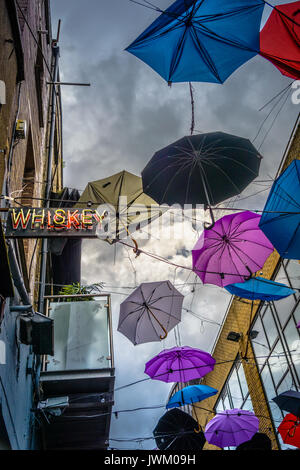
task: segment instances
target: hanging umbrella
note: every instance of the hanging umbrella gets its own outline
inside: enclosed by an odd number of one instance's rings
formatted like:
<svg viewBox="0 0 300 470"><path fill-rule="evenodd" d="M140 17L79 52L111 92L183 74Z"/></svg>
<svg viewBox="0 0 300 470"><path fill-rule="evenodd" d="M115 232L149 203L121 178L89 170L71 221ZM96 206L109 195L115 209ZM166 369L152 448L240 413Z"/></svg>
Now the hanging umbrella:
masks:
<svg viewBox="0 0 300 470"><path fill-rule="evenodd" d="M249 211L245 211L239 213L231 214L223 217L217 221L211 230L204 230L192 251L193 265L193 270L201 279L204 284L213 284L222 287L238 282L244 282L254 272L260 269L264 264L266 260L273 250L272 244L258 227L260 216Z"/></svg>
<svg viewBox="0 0 300 470"><path fill-rule="evenodd" d="M265 451L272 450L272 444L270 438L264 433L259 433L259 432L254 434L252 438L248 441L246 441L236 447L236 451L260 450Z"/></svg>
<svg viewBox="0 0 300 470"><path fill-rule="evenodd" d="M161 282L155 282L143 283L121 303L118 327L118 331L125 335L134 345L155 341L159 341L167 336L167 332L176 326L181 320L182 305L184 297L169 281L163 281Z"/></svg>
<svg viewBox="0 0 300 470"><path fill-rule="evenodd" d="M261 229L273 244L276 249L283 258L294 259L300 260L300 160L294 160L276 180L273 184L264 208L259 225Z"/></svg>
<svg viewBox="0 0 300 470"><path fill-rule="evenodd" d="M201 378L214 369L215 359L208 353L199 349L183 346L164 350L145 364L145 373L149 375L152 379L159 380L166 382L182 382L184 383L194 379Z"/></svg>
<svg viewBox="0 0 300 470"><path fill-rule="evenodd" d="M275 65L283 75L296 79L300 79L300 1L276 6L273 10L266 23L260 33L260 54Z"/></svg>
<svg viewBox="0 0 300 470"><path fill-rule="evenodd" d="M218 393L218 390L206 385L190 385L177 392L171 397L166 406L167 409L172 408L183 406L187 404L191 404L199 402Z"/></svg>
<svg viewBox="0 0 300 470"><path fill-rule="evenodd" d="M293 390L289 390L285 392L284 392L277 396L272 399L279 407L282 410L287 411L291 413L300 419L300 392L298 392Z"/></svg>
<svg viewBox="0 0 300 470"><path fill-rule="evenodd" d="M283 284L266 279L262 277L254 277L245 282L241 283L236 283L228 285L225 288L228 292L238 297L253 300L273 301L282 299L296 292L290 288Z"/></svg>
<svg viewBox="0 0 300 470"><path fill-rule="evenodd" d="M159 450L180 451L187 451L189 450L194 451L201 450L205 444L205 440L203 432L196 433L194 431L198 424L190 415L177 408L165 413L159 420L153 432Z"/></svg>
<svg viewBox="0 0 300 470"><path fill-rule="evenodd" d="M219 413L207 423L204 434L206 439L210 444L216 445L221 448L232 446L237 446L246 441L250 440L258 430L259 426L259 420L253 413L247 410L237 409L233 409L229 410L226 410Z"/></svg>
<svg viewBox="0 0 300 470"><path fill-rule="evenodd" d="M103 233L101 233L101 237L112 243L118 239L123 238L132 232L148 224L162 214L165 209L158 206L157 203L143 192L142 181L140 177L125 171L123 171L106 178L95 181L89 182L75 206L77 208L97 210L101 205L101 217L106 211L110 216L110 232L106 233L105 223L103 226Z"/></svg>
<svg viewBox="0 0 300 470"><path fill-rule="evenodd" d="M235 195L239 194L258 176L260 164L262 157L248 139L221 132L213 132L205 134L186 136L156 152L142 172L143 187L145 192L159 204L180 204L183 208L184 204L204 204L208 206L215 205Z"/></svg>
<svg viewBox="0 0 300 470"><path fill-rule="evenodd" d="M292 445L296 447L300 448L300 418L295 416L292 414L287 414L281 423L278 428L278 431L280 434L284 443Z"/></svg>
<svg viewBox="0 0 300 470"><path fill-rule="evenodd" d="M259 32L264 3L260 0L230 0L225 2L218 0L177 0L152 23L126 50L145 62L168 82L189 82L193 81L222 83L240 66L259 52Z"/></svg>

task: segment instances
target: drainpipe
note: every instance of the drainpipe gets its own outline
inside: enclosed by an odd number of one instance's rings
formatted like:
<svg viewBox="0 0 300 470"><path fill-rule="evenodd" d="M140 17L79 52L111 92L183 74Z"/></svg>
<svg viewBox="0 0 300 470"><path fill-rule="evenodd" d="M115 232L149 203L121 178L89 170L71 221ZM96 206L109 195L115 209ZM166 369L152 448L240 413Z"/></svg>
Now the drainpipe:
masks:
<svg viewBox="0 0 300 470"><path fill-rule="evenodd" d="M17 289L21 299L24 305L29 306L31 306L31 310L32 310L31 301L30 301L28 293L24 284L23 277L20 271L18 263L16 257L15 251L11 241L10 240L6 240L6 241L8 245L8 253L10 266L13 279L15 285Z"/></svg>
<svg viewBox="0 0 300 470"><path fill-rule="evenodd" d="M59 47L55 44L52 48L52 52L54 59L54 68L53 75L51 78L52 82L51 111L49 139L48 151L47 172L45 194L45 199L46 199L44 207L49 208L50 206L50 201L49 201L52 183L52 172L53 152L55 132L56 114L56 85L53 83L57 82L58 72ZM44 313L44 298L45 292L46 270L48 247L48 239L43 237L42 242L41 260L40 275L40 285L38 303L38 310L40 313Z"/></svg>

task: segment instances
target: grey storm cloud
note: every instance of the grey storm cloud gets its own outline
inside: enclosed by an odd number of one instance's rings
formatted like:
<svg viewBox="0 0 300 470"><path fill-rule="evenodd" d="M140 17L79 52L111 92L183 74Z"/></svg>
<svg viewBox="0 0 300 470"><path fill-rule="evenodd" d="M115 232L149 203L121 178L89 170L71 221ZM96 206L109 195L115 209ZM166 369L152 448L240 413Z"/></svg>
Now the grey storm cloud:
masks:
<svg viewBox="0 0 300 470"><path fill-rule="evenodd" d="M191 107L188 83L175 84L171 87L148 66L124 50L157 16L155 12L126 0L52 0L52 21L54 36L58 18L62 19L60 39L60 72L62 80L76 82L91 82L91 87L62 87L63 104L64 158L66 165L64 176L65 185L83 190L88 182L103 178L125 169L138 175L156 151L190 132ZM136 257L131 249L97 240L83 242L82 269L82 284L105 282L105 290L112 292L112 309L116 374L115 410L127 410L144 406L165 405L171 385L157 381L149 380L118 390L122 386L148 377L144 374L145 362L165 348L173 347L178 343L211 351L230 298L227 290L203 284L191 271L191 251L202 229L201 222L194 228L186 218L184 224L177 222L174 227L179 233L182 225L186 228L181 239L171 240L160 237L155 230L149 240L138 239L138 243L147 251L162 256L179 268L144 255ZM263 156L259 179L266 182L254 182L240 195L226 204L255 210L262 208L299 111L287 94L277 103L280 96L260 111L263 106L292 81L281 75L273 65L261 57L255 57L237 70L223 85L206 83L193 83L195 103L195 132L225 131L253 140ZM179 328L171 332L163 342L133 346L117 329L120 304L138 283L169 279L185 296L182 318ZM149 437L164 409L159 409L112 414L111 439ZM135 442L119 442L111 440L110 447L131 449L138 448L152 449L156 447L154 440L146 440L140 445ZM156 0L162 10L171 4L172 0ZM213 324L201 320L199 316L217 322ZM217 217L226 214L216 211ZM170 227L166 222L165 231Z"/></svg>

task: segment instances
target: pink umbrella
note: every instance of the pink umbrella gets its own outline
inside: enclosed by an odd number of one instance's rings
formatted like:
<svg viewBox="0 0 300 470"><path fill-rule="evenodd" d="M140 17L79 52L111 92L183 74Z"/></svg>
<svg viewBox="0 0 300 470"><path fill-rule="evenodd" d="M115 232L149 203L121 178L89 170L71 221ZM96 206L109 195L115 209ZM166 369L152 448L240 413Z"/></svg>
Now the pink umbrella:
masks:
<svg viewBox="0 0 300 470"><path fill-rule="evenodd" d="M259 420L254 413L247 410L237 409L233 409L231 410L226 410L217 414L215 417L210 420L206 426L204 434L207 441L212 444L222 448L230 446L237 446L244 442L250 440L259 429Z"/></svg>
<svg viewBox="0 0 300 470"><path fill-rule="evenodd" d="M193 265L193 270L201 279L204 284L213 284L222 287L239 282L243 282L248 279L251 274L262 268L269 255L273 252L274 248L272 244L267 238L258 226L260 220L260 216L250 211L246 211L238 213L232 214L223 217L217 221L212 229L208 230L204 230L192 251Z"/></svg>
<svg viewBox="0 0 300 470"><path fill-rule="evenodd" d="M149 375L152 379L160 380L166 382L187 382L193 379L201 378L211 371L213 370L216 361L210 354L199 349L183 346L164 350L145 364L145 373Z"/></svg>

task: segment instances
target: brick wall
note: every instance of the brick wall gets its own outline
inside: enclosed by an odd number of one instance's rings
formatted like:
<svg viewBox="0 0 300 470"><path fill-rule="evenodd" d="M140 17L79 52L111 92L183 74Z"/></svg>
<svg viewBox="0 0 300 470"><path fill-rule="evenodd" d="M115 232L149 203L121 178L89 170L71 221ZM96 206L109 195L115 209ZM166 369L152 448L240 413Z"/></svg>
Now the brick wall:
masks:
<svg viewBox="0 0 300 470"><path fill-rule="evenodd" d="M15 23L12 23L12 18L7 9L7 0L0 0L0 80L5 81L7 92L6 104L0 108L0 184L2 189L5 167L5 163L8 159L13 126L17 111L18 97L18 90L20 86L20 102L18 118L27 121L27 135L25 140L17 140L13 148L12 162L9 193L13 196L19 196L18 201L26 205L40 206L45 202L41 199L44 195L47 158L47 144L49 125L49 110L50 88L46 82L50 81L49 68L51 72L51 43L47 34L39 34L39 30L45 31L50 23L45 16L47 12L44 0L17 0L34 35L34 39L17 5L15 3ZM37 290L40 244L35 248L36 240L24 240L24 244L27 270L31 267L30 278L30 287L32 298L36 296ZM18 28L23 51L24 71L25 80L17 83L18 71L18 62L16 52L11 41L16 41L16 27ZM60 191L62 176L60 161L54 182L54 188ZM26 160L29 150L32 154L33 163L31 178L26 167ZM37 80L36 69L37 63L42 73L39 77L39 83L42 78L39 94L37 92ZM37 43L41 47L45 60L41 56ZM59 136L61 122L57 123L57 132ZM62 148L56 150L61 160ZM7 38L11 42L4 42ZM29 202L28 195L30 195L31 202ZM41 109L43 117L41 121ZM60 137L56 141L60 143Z"/></svg>

